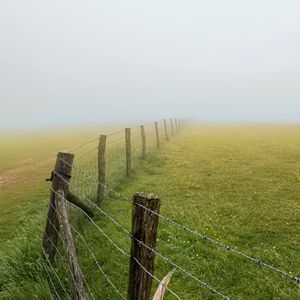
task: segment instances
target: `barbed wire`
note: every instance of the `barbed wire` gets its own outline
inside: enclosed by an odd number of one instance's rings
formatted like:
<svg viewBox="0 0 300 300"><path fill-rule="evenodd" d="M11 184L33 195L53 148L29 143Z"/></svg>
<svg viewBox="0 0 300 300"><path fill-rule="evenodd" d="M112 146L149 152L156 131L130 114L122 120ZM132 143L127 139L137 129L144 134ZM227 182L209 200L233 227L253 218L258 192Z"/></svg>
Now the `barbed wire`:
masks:
<svg viewBox="0 0 300 300"><path fill-rule="evenodd" d="M46 264L42 264L43 269L46 271L47 277L51 284L53 288L54 292L59 300L60 299L62 298L60 297L58 292L59 291L57 291L55 286L47 269L45 265Z"/></svg>
<svg viewBox="0 0 300 300"><path fill-rule="evenodd" d="M216 245L222 248L245 258L259 265L281 274L293 280L297 283L300 283L300 278L294 275L292 275L288 273L287 272L275 267L262 261L258 258L256 258L234 249L232 245L225 245L225 244L214 239L209 236L202 234L176 222L169 218L167 218L161 215L138 203L134 202L130 199L129 199L131 202L138 206L139 206L153 214L157 215L165 221L177 226L183 230L198 236L205 240L207 240Z"/></svg>
<svg viewBox="0 0 300 300"><path fill-rule="evenodd" d="M109 240L111 244L112 244L121 252L126 255L126 252L121 248L105 233L90 216L83 210L77 206L72 203L70 203L72 206L78 209L85 214L85 215L92 223L101 233L104 236ZM105 277L107 280L108 278L108 277L104 272L99 263L97 261L97 265L102 273ZM108 282L109 282L118 293L121 297L121 292L117 290L117 289L110 279ZM53 193L54 193L57 195L59 194L55 191L56 190L51 189ZM74 225L73 227L71 223L70 225L74 230ZM54 208L58 214L60 213Z"/></svg>
<svg viewBox="0 0 300 300"><path fill-rule="evenodd" d="M82 154L82 155L75 157L76 160L78 160L82 158L95 151L96 150L98 150L98 146L96 147L95 147L89 151Z"/></svg>
<svg viewBox="0 0 300 300"><path fill-rule="evenodd" d="M300 283L300 278L274 266L259 259L237 250L231 245L227 245L207 235L192 229L158 213L146 207L141 204L135 202L130 198L118 192L104 184L98 181L95 177L91 177L88 173L80 169L75 166L70 166L72 167L80 172L84 176L90 180L102 186L104 189L120 198L140 207L148 211L149 213L157 215L158 217L182 230L197 236L212 243L213 244L221 248L244 258L245 259L255 263L256 265L264 267L270 270L280 274L296 282L296 283ZM173 262L167 257L164 256L160 253L146 245L142 242L135 239L138 243L152 251L155 255L159 256L166 261L185 274L196 280L204 286L225 299L230 299L229 297L224 295L209 285L205 282L195 276L185 269ZM131 233L120 224L108 214L103 211L83 194L85 199L95 207L103 214L116 224L118 223L121 229L127 231L127 235L134 239ZM176 135L181 129L173 120L172 136ZM131 135L134 137L140 135L140 132L137 132ZM64 163L68 163L61 159ZM115 243L114 247L115 246L119 247ZM152 131L153 129L148 130Z"/></svg>
<svg viewBox="0 0 300 300"><path fill-rule="evenodd" d="M76 287L77 291L79 291L79 289L73 273L66 259L61 253L57 246L54 244L52 240L45 231L45 234L52 245L61 258L67 263L68 269L71 275L73 281ZM87 287L90 294L94 300L95 300L95 298L88 284L82 271L81 272L83 280ZM49 218L49 221L52 226L56 232L61 241L63 242L63 240L60 234ZM60 212L52 205L51 201L50 200L50 204L53 209L61 216ZM70 225L72 226L71 223Z"/></svg>
<svg viewBox="0 0 300 300"><path fill-rule="evenodd" d="M210 242L219 247L229 251L229 252L234 253L242 257L251 261L260 266L262 266L268 269L278 273L296 282L296 283L300 283L300 279L298 276L290 274L287 272L271 265L265 262L258 258L253 257L249 255L237 250L231 245L227 245L223 243L197 231L193 230L186 226L182 225L175 221L156 212L149 209L141 204L133 202L130 198L110 188L96 179L90 176L85 172L83 170L79 169L75 166L72 167L91 180L102 186L103 188L122 199L130 202L143 208L151 213L156 215L166 222L174 225L183 230L192 234L200 237L204 240L210 241ZM70 164L61 159L64 163Z"/></svg>
<svg viewBox="0 0 300 300"><path fill-rule="evenodd" d="M98 137L96 138L94 138L84 143L73 147L67 150L64 151L68 153L73 152L86 146L98 140L100 138Z"/></svg>
<svg viewBox="0 0 300 300"><path fill-rule="evenodd" d="M82 144L72 147L65 151L69 153L83 148L88 145L92 144L98 140L98 136ZM153 122L143 125L145 126L145 130L146 132L154 130L155 128L154 122ZM76 161L86 156L92 152L98 149L98 147L94 147L94 148L87 152L82 154L82 155L76 157ZM70 300L70 298L66 292L66 291L61 282L57 273L53 267L51 263L49 265L53 270L62 288L68 297ZM62 259L66 260L63 256L59 250L53 243L51 239L49 239L59 255ZM89 291L91 296L95 299L90 288L85 279L84 275L82 274L83 275L83 279ZM107 134L107 136L111 136L122 133L125 130L121 130L119 131L118 131ZM54 292L58 295L54 285L49 274L47 269L47 275L49 275L49 279L52 281L50 283L53 284ZM112 143L116 142L120 140L124 140L124 137L123 137L111 142ZM140 132L138 132L131 135L134 137L140 134ZM48 262L50 262L46 254L45 253L43 246L42 248L44 253L46 258L47 258ZM58 235L61 240L63 240L61 236L58 231ZM132 129L139 128L141 127L139 126L135 126L137 127L132 127ZM57 231L52 222L51 223L53 227L56 231ZM72 277L74 282L74 278L72 272L71 273ZM152 128L146 127L151 125L154 128L150 127ZM107 143L108 146L111 143ZM158 121L158 125L159 123L161 121ZM50 201L51 206L53 207L51 203ZM116 244L113 246L117 246ZM49 238L48 234L47 237ZM45 268L44 264L43 267ZM156 280L158 280L157 277Z"/></svg>
<svg viewBox="0 0 300 300"><path fill-rule="evenodd" d="M106 238L113 246L125 256L130 258L131 256L114 242L94 221L87 213L80 208L75 205L71 203L72 207L73 206L82 212L93 224ZM97 264L103 274L106 278L111 284L113 286L120 296L122 296L120 293L109 279L100 266L94 255L92 251L88 246L86 241L85 240L76 228L70 224L70 225L80 236L86 246L89 250L95 261L96 259L97 263ZM132 234L116 221L109 215L98 207L99 206L95 206L99 208L102 213L112 221L119 227L122 227L122 228L128 237L133 238ZM148 274L157 281L160 282L160 280L149 272L145 267L141 265L139 261L134 257L133 258L143 269ZM167 286L166 289L167 290L178 299L180 299L178 295L169 288ZM56 191L52 190L56 195L58 195ZM84 195L89 202L91 201ZM58 212L56 213L60 213L55 209L57 208L53 208ZM151 252L155 252L152 249ZM230 298L225 298L228 299Z"/></svg>
<svg viewBox="0 0 300 300"><path fill-rule="evenodd" d="M160 284L161 282L157 277L152 274L140 263L136 257L133 257L133 260L141 267L144 272L146 272L146 273ZM164 285L164 286L168 292L169 291L173 296L177 297L175 298L181 300L181 298L167 286Z"/></svg>
<svg viewBox="0 0 300 300"><path fill-rule="evenodd" d="M139 129L136 131L132 131L131 134L131 138L141 137L141 130Z"/></svg>
<svg viewBox="0 0 300 300"><path fill-rule="evenodd" d="M118 144L118 143L126 141L125 140L125 135L117 139L113 140L108 139L108 143L107 141L106 146ZM125 145L124 146L125 148Z"/></svg>
<svg viewBox="0 0 300 300"><path fill-rule="evenodd" d="M83 148L88 145L98 140L99 138L100 137L96 137L83 143L72 147L66 150L65 151L65 152L70 153L82 148ZM121 133L125 131L123 130L125 129L116 131L106 134L107 137L110 137ZM139 124L138 126L129 127L133 130L141 127L140 126ZM144 124L145 127L149 125L154 124L154 122ZM162 121L163 123L164 119L156 121L158 122L158 123ZM168 120L167 118L166 120Z"/></svg>
<svg viewBox="0 0 300 300"><path fill-rule="evenodd" d="M174 267L178 269L183 273L192 278L199 283L214 293L218 295L222 298L228 300L232 299L230 297L223 294L213 287L206 282L198 278L182 267L172 261L168 258L157 251L153 249L141 241L137 239L131 234L130 234L133 239L138 243L149 250L156 255L160 257L164 260L170 264Z"/></svg>
<svg viewBox="0 0 300 300"><path fill-rule="evenodd" d="M156 128L155 128L154 124L153 127L146 127L145 129L145 133L155 133Z"/></svg>
<svg viewBox="0 0 300 300"><path fill-rule="evenodd" d="M49 259L47 254L46 253L44 247L43 249L43 245L42 248L43 254L47 261L50 267L57 278L58 281L65 294L66 294L69 300L71 300L70 296L69 295L66 291L56 271L53 267Z"/></svg>
<svg viewBox="0 0 300 300"><path fill-rule="evenodd" d="M131 257L131 256L114 242L93 220L87 213L80 208L75 205L71 203L72 207L73 206L82 212L93 224L108 240L113 246L125 256L129 258ZM99 264L94 254L88 245L86 241L76 228L70 224L70 225L74 231L76 231L90 252L100 270L107 280L113 287L120 296L124 299L126 299L115 286L111 281L107 275L103 270ZM148 274L153 278L160 283L160 280L149 272L145 267L141 265L139 261L134 257L133 258L140 266ZM166 289L167 290L178 299L182 299L174 292L169 288L167 286ZM123 229L127 231L126 232L129 237L132 237L132 234L124 228ZM113 218L107 214L102 210L101 211L106 214L105 215L113 220ZM59 194L55 191L51 190L57 195ZM120 226L121 226L118 222L114 223ZM54 208L59 215L60 213L55 209L57 208Z"/></svg>
<svg viewBox="0 0 300 300"><path fill-rule="evenodd" d="M77 233L85 245L85 246L89 251L95 262L100 271L107 281L121 297L122 299L126 299L116 287L105 272L104 271L100 265L100 264L96 258L94 252L91 250L86 241L83 237L79 232L79 231L72 226L73 230Z"/></svg>
<svg viewBox="0 0 300 300"><path fill-rule="evenodd" d="M110 242L111 243L120 251L124 254L126 255L126 252L115 243L113 242L109 236L105 234L105 233L94 221L89 215L80 208L75 205L72 203L70 203L72 206L78 209L86 215L93 224ZM105 273L101 267L94 254L90 248L89 249L99 269L106 279L123 299L127 299L123 297L121 293L115 286L109 278L107 274L105 274ZM50 203L50 204L57 214L61 215L59 211ZM55 195L60 196L53 188L50 189ZM79 231L70 223L71 228L77 232ZM87 245L87 243L83 237L81 237L85 245L86 247ZM67 201L66 199L63 200Z"/></svg>
<svg viewBox="0 0 300 300"><path fill-rule="evenodd" d="M119 134L124 133L125 130L123 129L119 130L111 133L109 133L105 136L109 137Z"/></svg>
<svg viewBox="0 0 300 300"><path fill-rule="evenodd" d="M185 269L175 263L168 258L163 255L145 244L141 241L137 239L125 228L117 221L106 212L100 208L100 207L95 204L85 195L79 191L84 198L104 215L112 222L122 230L125 234L126 235L135 240L156 255L160 256L163 259L187 275L192 278L205 287L225 299L229 300L231 298L229 297L224 295L218 291L205 281L198 278ZM113 242L94 221L87 213L80 208L78 206L78 209L82 211L96 227L111 243L126 255L126 252ZM57 173L57 177L58 176L67 183L66 179L64 179L61 175ZM54 190L52 191L56 193Z"/></svg>

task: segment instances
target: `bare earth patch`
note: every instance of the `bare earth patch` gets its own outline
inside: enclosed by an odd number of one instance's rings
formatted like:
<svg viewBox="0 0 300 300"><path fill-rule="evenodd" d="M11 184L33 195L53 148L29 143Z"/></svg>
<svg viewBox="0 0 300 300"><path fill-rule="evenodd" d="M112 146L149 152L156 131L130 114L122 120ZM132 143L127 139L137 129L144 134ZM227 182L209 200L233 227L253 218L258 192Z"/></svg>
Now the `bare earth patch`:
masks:
<svg viewBox="0 0 300 300"><path fill-rule="evenodd" d="M3 173L5 174L0 174L0 187L5 186L6 186L16 183L15 179L14 178L9 176L10 175Z"/></svg>
<svg viewBox="0 0 300 300"><path fill-rule="evenodd" d="M0 173L0 187L5 187L10 186L14 184L25 182L26 180L34 175L38 169L49 164L49 163L54 159L50 158L42 161L36 162L35 161L34 163L32 159L27 159L22 162L26 164L18 167L13 168L7 171L3 172ZM27 163L30 162L32 163Z"/></svg>

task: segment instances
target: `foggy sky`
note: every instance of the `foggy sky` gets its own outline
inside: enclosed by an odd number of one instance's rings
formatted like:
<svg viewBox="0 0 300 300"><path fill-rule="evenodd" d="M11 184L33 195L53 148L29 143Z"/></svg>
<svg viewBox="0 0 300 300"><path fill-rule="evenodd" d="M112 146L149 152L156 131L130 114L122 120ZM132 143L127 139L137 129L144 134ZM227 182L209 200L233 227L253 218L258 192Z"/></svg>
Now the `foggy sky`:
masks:
<svg viewBox="0 0 300 300"><path fill-rule="evenodd" d="M248 1L234 0L191 1L157 0L147 1L117 1L113 0L99 1L64 1L1 0L0 5L0 128L43 126L97 122L159 119L163 117L189 117L204 121L300 121L300 0L256 0Z"/></svg>

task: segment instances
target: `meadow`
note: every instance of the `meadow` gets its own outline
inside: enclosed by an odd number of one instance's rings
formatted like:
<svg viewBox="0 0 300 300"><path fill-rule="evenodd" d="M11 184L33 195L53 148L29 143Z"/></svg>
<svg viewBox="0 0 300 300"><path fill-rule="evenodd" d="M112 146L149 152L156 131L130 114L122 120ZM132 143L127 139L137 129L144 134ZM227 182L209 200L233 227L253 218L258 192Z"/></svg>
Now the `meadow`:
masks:
<svg viewBox="0 0 300 300"><path fill-rule="evenodd" d="M114 189L130 198L137 191L153 192L161 197L161 214L170 218L181 224L224 243L236 249L295 275L299 276L300 252L300 124L197 124L191 125L170 141L163 144L160 150L152 150L145 161L137 162L131 178L113 179L112 184ZM0 299L53 299L53 290L40 258L40 246L47 209L47 198L49 194L49 184L44 181L50 175L57 151L88 140L99 134L97 129L87 131L51 133L20 136L1 137L0 162L1 175L0 206L1 215L0 224ZM157 250L214 287L223 294L235 299L300 299L299 285L285 277L246 260L209 242L160 220L157 243ZM70 206L70 215L75 228L83 235L100 262L103 269L120 292L126 295L128 271L128 260L95 230L95 226ZM79 235L75 235L79 261L87 281L97 299L119 299L119 296L96 267ZM182 299L220 299L220 297L175 269L169 287ZM107 193L102 208L129 231L131 222L131 204ZM99 212L93 221L124 250L129 251L130 240ZM157 256L155 274L160 279L175 267ZM68 290L68 276L63 260L59 258L55 269L61 275L63 284ZM54 274L48 270L61 299L66 299L64 292ZM95 158L93 153L81 165L88 166ZM77 184L84 189L89 183L79 178ZM165 299L175 299L168 291ZM154 289L158 283L153 282Z"/></svg>

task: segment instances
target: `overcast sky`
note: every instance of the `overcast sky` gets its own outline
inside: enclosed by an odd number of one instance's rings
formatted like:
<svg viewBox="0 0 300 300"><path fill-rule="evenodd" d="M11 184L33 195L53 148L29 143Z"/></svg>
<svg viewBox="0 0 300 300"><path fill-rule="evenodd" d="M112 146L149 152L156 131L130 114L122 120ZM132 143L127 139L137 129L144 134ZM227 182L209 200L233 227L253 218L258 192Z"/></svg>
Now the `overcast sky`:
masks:
<svg viewBox="0 0 300 300"><path fill-rule="evenodd" d="M205 121L300 121L300 0L253 0L249 1L235 0L190 1L160 0L145 1L115 0L80 1L0 0L0 128L43 126L97 122L159 119L163 117L190 117Z"/></svg>

